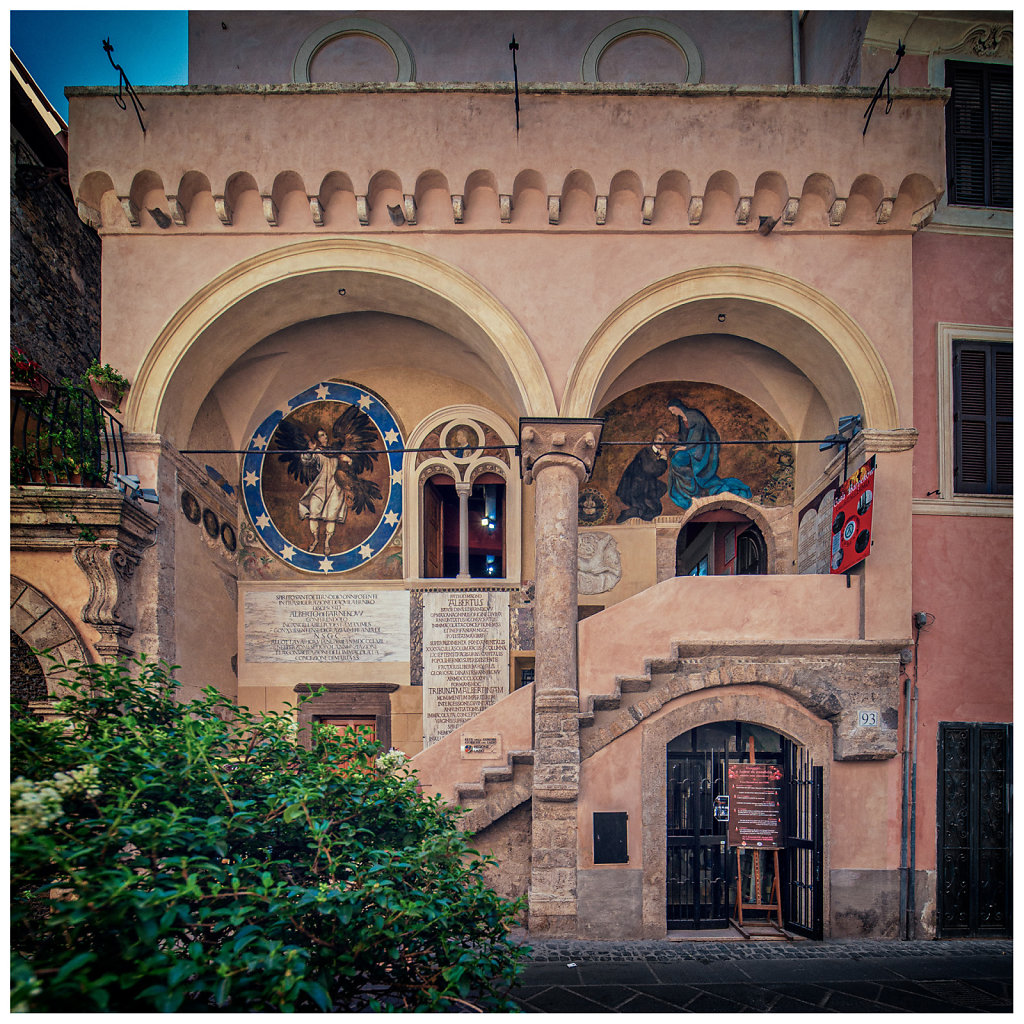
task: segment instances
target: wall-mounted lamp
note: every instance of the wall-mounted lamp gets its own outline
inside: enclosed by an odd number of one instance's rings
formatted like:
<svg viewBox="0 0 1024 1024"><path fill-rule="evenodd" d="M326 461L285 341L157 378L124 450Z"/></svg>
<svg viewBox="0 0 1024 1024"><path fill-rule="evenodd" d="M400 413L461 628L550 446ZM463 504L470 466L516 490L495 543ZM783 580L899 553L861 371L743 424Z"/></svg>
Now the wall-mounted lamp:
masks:
<svg viewBox="0 0 1024 1024"><path fill-rule="evenodd" d="M827 437L819 444L819 451L826 451L838 445L849 443L862 429L862 418L860 414L840 417L838 423L838 432Z"/></svg>

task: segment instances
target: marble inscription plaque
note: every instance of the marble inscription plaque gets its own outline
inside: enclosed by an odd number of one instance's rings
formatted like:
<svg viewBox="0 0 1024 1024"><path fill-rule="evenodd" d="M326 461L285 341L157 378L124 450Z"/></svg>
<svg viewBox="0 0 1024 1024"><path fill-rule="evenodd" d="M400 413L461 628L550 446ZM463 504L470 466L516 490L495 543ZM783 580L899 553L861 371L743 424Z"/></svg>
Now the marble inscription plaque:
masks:
<svg viewBox="0 0 1024 1024"><path fill-rule="evenodd" d="M800 511L798 531L798 574L828 574L832 543L832 509L838 481L835 481Z"/></svg>
<svg viewBox="0 0 1024 1024"><path fill-rule="evenodd" d="M329 591L325 590L291 591L250 590L244 594L244 636L246 661L253 663L325 663L409 661L409 594L405 591Z"/></svg>
<svg viewBox="0 0 1024 1024"><path fill-rule="evenodd" d="M507 592L424 593L423 627L424 746L432 745L499 700L509 692L509 596Z"/></svg>

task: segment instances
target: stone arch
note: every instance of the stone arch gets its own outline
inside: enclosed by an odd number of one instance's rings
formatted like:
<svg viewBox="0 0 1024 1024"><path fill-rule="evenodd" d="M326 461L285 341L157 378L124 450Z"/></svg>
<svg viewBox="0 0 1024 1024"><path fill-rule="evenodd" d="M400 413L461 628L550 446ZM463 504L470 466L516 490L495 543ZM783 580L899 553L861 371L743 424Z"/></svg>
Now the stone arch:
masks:
<svg viewBox="0 0 1024 1024"><path fill-rule="evenodd" d="M830 769L832 758L832 728L828 723L812 715L794 699L773 689L755 685L739 685L721 689L712 694L700 691L677 698L644 724L641 744L643 885L643 930L645 937L664 937L665 931L666 810L665 803L665 760L668 741L700 725L733 720L745 721L774 730L808 750L815 764L823 768L824 831L823 912L827 938L830 915L828 879L830 875L829 815Z"/></svg>
<svg viewBox="0 0 1024 1024"><path fill-rule="evenodd" d="M679 532L694 518L705 513L718 510L727 510L742 514L757 526L764 539L767 550L767 561L773 573L786 572L786 562L780 528L779 520L770 520L765 513L774 511L733 493L695 498L692 505L678 520L678 529L667 531L674 545Z"/></svg>
<svg viewBox="0 0 1024 1024"><path fill-rule="evenodd" d="M66 665L85 664L93 661L69 616L39 590L21 578L11 575L10 623L12 639L12 652L15 646L15 637L31 651L48 651L51 656L33 654L38 672L32 671L31 676L38 682L41 675L49 698L57 693L58 681L67 675ZM12 686L14 681L12 664Z"/></svg>
<svg viewBox="0 0 1024 1024"><path fill-rule="evenodd" d="M746 266L716 266L693 269L654 283L623 302L597 330L572 365L560 415L568 417L590 417L603 403L609 387L629 365L669 340L716 329L719 315L727 314L730 334L742 336L774 350L798 367L818 390L833 417L861 412L866 426L887 431L901 425L893 382L873 343L855 321L830 298L803 282L765 269Z"/></svg>
<svg viewBox="0 0 1024 1024"><path fill-rule="evenodd" d="M278 248L241 262L206 285L182 306L156 338L138 372L124 414L129 430L162 434L173 443L183 445L209 388L249 346L252 332L239 329L240 324L258 325L260 337L309 319L355 308L415 317L458 338L477 354L506 390L521 416L555 416L556 406L548 378L529 336L502 304L468 275L438 258L385 241L339 238L313 240Z"/></svg>

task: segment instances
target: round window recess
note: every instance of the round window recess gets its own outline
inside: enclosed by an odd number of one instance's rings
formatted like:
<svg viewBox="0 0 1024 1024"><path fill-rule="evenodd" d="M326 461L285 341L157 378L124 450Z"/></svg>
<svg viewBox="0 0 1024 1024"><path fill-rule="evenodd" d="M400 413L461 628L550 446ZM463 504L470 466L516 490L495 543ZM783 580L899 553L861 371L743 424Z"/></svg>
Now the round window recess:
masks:
<svg viewBox="0 0 1024 1024"><path fill-rule="evenodd" d="M336 20L315 30L303 41L293 62L292 79L297 84L312 83L311 72L314 61L320 51L330 47L337 41L349 36L363 37L362 43L357 42L353 45L365 56L365 43L374 40L378 41L392 53L396 67L393 80L397 82L415 82L416 70L415 61L408 43L396 32L380 22L372 19L355 17ZM328 52L325 56L326 65L317 69L318 76L326 73L326 68L335 65L337 58ZM339 82L356 79L331 79Z"/></svg>
<svg viewBox="0 0 1024 1024"><path fill-rule="evenodd" d="M343 34L327 41L314 55L309 66L309 78L312 83L337 83L390 82L397 81L398 63L394 51L379 39L362 33L353 32Z"/></svg>
<svg viewBox="0 0 1024 1024"><path fill-rule="evenodd" d="M678 26L664 19L648 17L624 19L609 26L595 36L584 54L581 72L583 81L589 83L620 81L668 82L682 84L697 84L703 79L703 61L696 43ZM667 49L656 44L664 42L677 51L675 67ZM608 53L608 63L602 59L614 46L614 52ZM632 67L644 69L638 72L630 71ZM684 77L670 77L679 73Z"/></svg>

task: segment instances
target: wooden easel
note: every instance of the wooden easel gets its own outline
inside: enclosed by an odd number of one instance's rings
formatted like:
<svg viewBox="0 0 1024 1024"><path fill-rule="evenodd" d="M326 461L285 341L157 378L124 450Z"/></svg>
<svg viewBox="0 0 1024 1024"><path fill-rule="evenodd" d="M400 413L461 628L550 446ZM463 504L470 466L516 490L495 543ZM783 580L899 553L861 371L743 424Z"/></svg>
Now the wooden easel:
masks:
<svg viewBox="0 0 1024 1024"><path fill-rule="evenodd" d="M769 912L768 919L770 924L771 911L775 910L779 929L783 930L781 899L779 884L779 847L759 848L735 846L737 860L736 891L736 922L742 930L744 910L763 910ZM754 854L753 865L754 886L757 902L747 903L743 901L743 893L741 863L741 853L745 848ZM761 860L760 853L770 849L773 855L774 876L767 903L761 902L762 883ZM754 737L750 736L748 744L748 763L755 764Z"/></svg>

